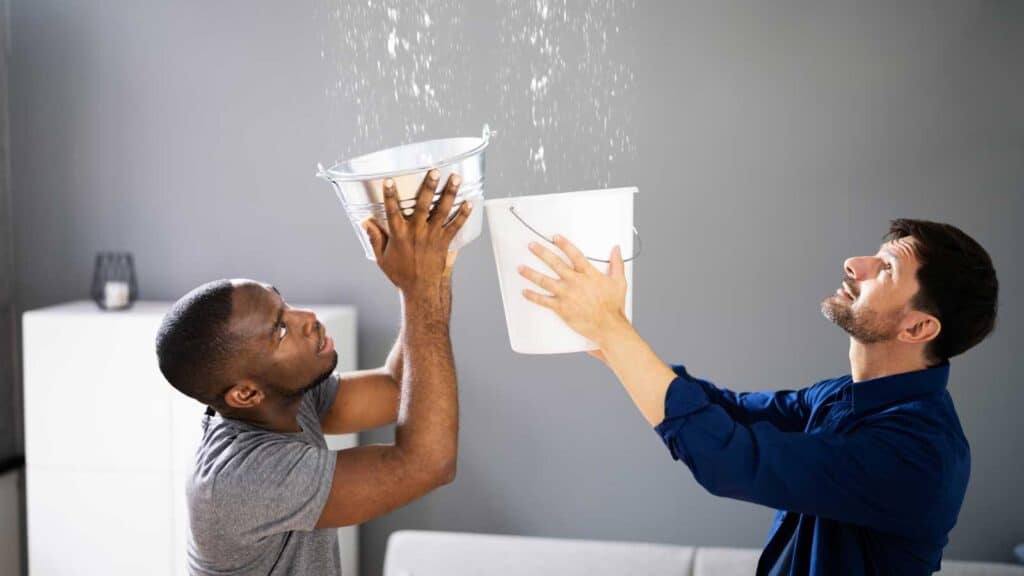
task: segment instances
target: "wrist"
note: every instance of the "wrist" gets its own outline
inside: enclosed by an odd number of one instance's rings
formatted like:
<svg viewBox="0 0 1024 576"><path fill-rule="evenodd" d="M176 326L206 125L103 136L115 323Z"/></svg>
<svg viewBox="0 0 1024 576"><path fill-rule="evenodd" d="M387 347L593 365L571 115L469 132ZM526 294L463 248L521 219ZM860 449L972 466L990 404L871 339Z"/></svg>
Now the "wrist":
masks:
<svg viewBox="0 0 1024 576"><path fill-rule="evenodd" d="M625 315L617 315L608 321L605 328L601 330L599 335L594 341L603 352L606 352L618 343L628 340L631 335L635 334L634 328Z"/></svg>
<svg viewBox="0 0 1024 576"><path fill-rule="evenodd" d="M449 316L448 311L450 307L446 305L447 295L439 286L437 289L425 290L427 289L405 290L401 291L401 298L406 327L422 323L433 324L442 323L447 325Z"/></svg>

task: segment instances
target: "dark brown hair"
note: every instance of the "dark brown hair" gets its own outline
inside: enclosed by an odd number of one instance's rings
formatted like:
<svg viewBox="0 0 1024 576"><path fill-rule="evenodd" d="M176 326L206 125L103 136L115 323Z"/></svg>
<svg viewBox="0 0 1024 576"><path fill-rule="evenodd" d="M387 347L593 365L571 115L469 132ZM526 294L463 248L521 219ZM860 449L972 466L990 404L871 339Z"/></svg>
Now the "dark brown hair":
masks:
<svg viewBox="0 0 1024 576"><path fill-rule="evenodd" d="M917 274L919 290L912 302L915 309L934 315L941 323L940 333L925 349L930 361L941 362L964 352L982 341L994 328L997 313L998 281L990 256L980 244L959 229L951 225L923 220L897 219L892 222L885 239L889 241L909 236L916 240L914 248L920 264Z"/></svg>

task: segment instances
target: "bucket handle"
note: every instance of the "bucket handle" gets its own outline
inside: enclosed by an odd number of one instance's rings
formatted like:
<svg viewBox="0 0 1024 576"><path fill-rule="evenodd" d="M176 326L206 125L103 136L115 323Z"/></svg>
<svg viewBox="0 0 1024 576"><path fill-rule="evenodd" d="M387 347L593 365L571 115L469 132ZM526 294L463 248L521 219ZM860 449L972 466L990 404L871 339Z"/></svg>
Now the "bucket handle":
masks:
<svg viewBox="0 0 1024 576"><path fill-rule="evenodd" d="M552 239L538 231L524 220L517 212L514 206L509 206L509 210L512 215L530 231L550 244L556 244ZM623 260L623 263L634 261L641 253L642 249L642 240L635 226L633 226L633 232L637 240L634 254ZM595 262L609 264L610 260L595 258L584 255L585 259Z"/></svg>

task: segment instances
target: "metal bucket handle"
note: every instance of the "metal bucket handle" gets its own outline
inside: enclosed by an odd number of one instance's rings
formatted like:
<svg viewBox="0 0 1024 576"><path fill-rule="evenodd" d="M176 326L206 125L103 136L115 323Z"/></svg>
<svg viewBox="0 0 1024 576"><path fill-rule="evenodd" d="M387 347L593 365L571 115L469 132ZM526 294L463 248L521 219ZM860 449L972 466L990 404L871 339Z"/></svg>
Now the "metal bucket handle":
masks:
<svg viewBox="0 0 1024 576"><path fill-rule="evenodd" d="M510 213L521 223L528 229L536 235L550 244L555 245L555 243L552 239L538 231L524 220L517 212L514 206L509 206ZM642 249L642 240L635 226L633 226L633 232L637 240L634 254L623 260L623 263L634 261L641 253ZM609 264L610 260L595 258L584 255L585 259L595 262Z"/></svg>

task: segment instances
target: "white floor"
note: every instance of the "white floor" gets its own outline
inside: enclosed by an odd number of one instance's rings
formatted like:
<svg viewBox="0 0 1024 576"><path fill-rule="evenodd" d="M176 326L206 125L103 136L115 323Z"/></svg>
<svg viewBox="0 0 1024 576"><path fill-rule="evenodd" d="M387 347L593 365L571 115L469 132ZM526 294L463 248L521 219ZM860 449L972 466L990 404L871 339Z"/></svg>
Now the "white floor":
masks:
<svg viewBox="0 0 1024 576"><path fill-rule="evenodd" d="M20 531L18 485L22 472L18 471L0 475L0 576L17 576L21 574L21 536Z"/></svg>

